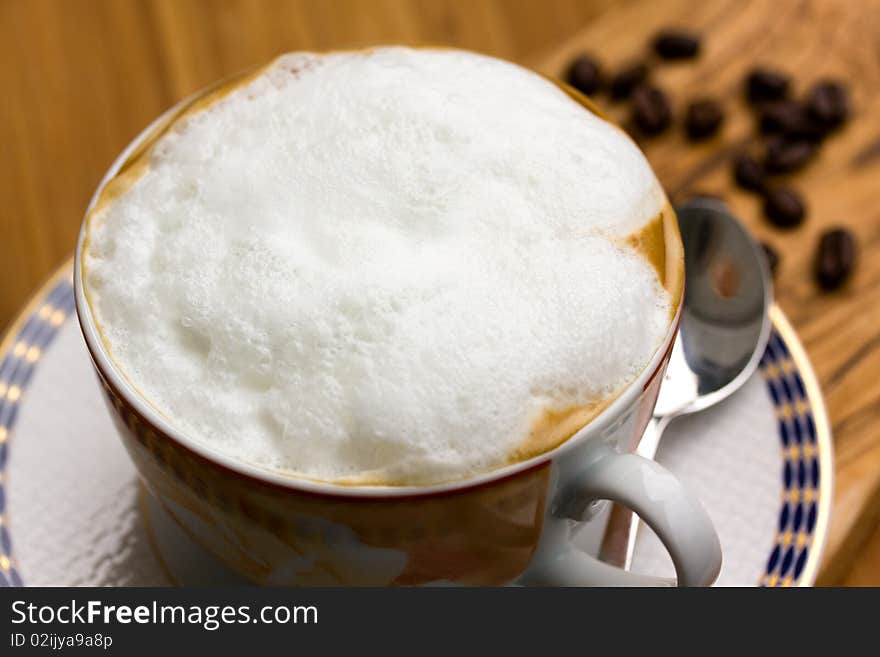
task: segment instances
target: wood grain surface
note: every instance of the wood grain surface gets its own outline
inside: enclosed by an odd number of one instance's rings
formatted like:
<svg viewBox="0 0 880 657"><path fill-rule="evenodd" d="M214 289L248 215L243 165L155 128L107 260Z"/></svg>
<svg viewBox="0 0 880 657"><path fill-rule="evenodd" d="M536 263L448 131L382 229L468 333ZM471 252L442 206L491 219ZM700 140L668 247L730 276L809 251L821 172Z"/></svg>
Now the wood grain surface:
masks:
<svg viewBox="0 0 880 657"><path fill-rule="evenodd" d="M0 9L0 187L0 326L8 322L40 281L71 254L83 210L100 177L124 145L163 110L209 82L292 49L322 49L384 43L444 43L506 57L557 75L576 52L589 49L610 68L644 55L646 41L658 27L673 24L694 27L705 34L704 52L697 62L656 67L656 80L672 94L676 110L692 97L711 95L723 100L729 114L721 136L695 147L686 143L679 128L641 145L674 199L696 191L722 194L756 234L775 246L782 255L776 290L778 301L798 329L822 382L835 434L837 478L830 544L820 579L822 583L880 585L880 301L880 37L880 1L795 0L745 2L738 0L600 1L556 0L311 0L153 0L1 0ZM792 180L810 203L805 226L792 232L777 231L763 222L756 198L732 189L728 158L740 148L753 146L751 118L741 98L741 81L748 68L758 62L780 66L796 76L798 92L820 76L838 76L851 82L856 118L826 145L817 160ZM844 291L820 294L810 274L818 232L831 225L847 225L859 235L861 267ZM627 111L598 99L618 119Z"/></svg>

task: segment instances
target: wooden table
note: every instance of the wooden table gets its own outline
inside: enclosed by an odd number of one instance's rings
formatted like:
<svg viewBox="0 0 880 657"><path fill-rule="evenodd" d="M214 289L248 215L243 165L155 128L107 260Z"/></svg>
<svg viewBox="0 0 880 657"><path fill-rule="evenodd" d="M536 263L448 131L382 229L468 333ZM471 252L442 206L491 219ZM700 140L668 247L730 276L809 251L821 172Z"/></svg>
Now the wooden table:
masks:
<svg viewBox="0 0 880 657"><path fill-rule="evenodd" d="M0 118L0 326L8 322L40 281L71 254L82 212L101 175L124 145L161 111L211 81L293 49L319 49L382 43L445 43L514 59L557 75L573 54L585 48L598 53L610 67L642 53L648 36L660 25L689 25L706 33L705 51L697 63L663 67L656 79L673 94L677 110L689 96L707 93L723 99L730 113L721 137L698 147L686 146L679 130L642 144L667 189L676 196L695 191L721 192L756 234L774 244L784 255L777 279L777 299L799 331L823 385L834 430L837 462L836 506L821 583L880 585L880 266L880 8L879 2L689 0L612 2L565 0L437 0L255 1L6 0L0 4L0 85L4 90ZM763 223L756 199L732 189L726 158L749 141L749 116L739 97L743 73L756 61L779 65L795 74L800 88L820 75L842 76L851 82L857 117L795 181L809 201L810 215L804 228L784 234ZM817 291L810 274L814 243L822 227L848 225L861 239L861 267L845 290L829 295Z"/></svg>

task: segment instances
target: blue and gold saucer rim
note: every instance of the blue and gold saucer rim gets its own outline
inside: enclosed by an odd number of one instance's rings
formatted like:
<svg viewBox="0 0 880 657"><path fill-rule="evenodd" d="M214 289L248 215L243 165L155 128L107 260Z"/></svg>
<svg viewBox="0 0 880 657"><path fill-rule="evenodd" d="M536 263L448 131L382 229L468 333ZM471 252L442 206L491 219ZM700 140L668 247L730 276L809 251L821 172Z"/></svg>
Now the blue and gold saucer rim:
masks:
<svg viewBox="0 0 880 657"><path fill-rule="evenodd" d="M783 461L782 490L776 535L763 573L758 584L771 587L810 586L815 582L828 536L833 495L833 445L827 413L817 378L796 332L777 305L769 309L773 328L760 368L774 406Z"/></svg>
<svg viewBox="0 0 880 657"><path fill-rule="evenodd" d="M34 295L7 329L0 341L0 586L24 586L13 555L10 514L7 505L8 464L12 430L14 426L20 402L43 353L70 315L74 313L73 287L72 282L73 260L72 258L60 266Z"/></svg>
<svg viewBox="0 0 880 657"><path fill-rule="evenodd" d="M770 554L758 585L771 587L810 586L816 580L829 529L833 486L833 450L830 428L818 381L795 331L777 305L769 310L773 326L768 347L759 365L775 410L783 460L782 489L777 528ZM74 310L72 278L73 260L70 259L39 289L7 330L0 344L0 586L24 586L14 557L6 492L7 472L12 431L22 396L44 351Z"/></svg>

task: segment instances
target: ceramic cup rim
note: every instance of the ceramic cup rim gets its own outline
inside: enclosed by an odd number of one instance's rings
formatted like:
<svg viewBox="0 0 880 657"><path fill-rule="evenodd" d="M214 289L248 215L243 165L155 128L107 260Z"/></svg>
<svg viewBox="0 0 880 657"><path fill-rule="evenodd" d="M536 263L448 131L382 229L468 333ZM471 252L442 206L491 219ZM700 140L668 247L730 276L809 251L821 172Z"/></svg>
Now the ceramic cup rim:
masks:
<svg viewBox="0 0 880 657"><path fill-rule="evenodd" d="M407 498L456 493L485 486L535 469L576 448L606 428L637 401L650 382L659 373L669 354L680 323L684 294L683 285L674 316L670 322L663 340L647 365L607 407L576 433L554 448L530 458L503 466L469 477L436 484L391 486L343 484L314 480L295 474L271 469L239 459L191 438L181 431L136 389L113 360L105 346L85 293L82 262L88 226L88 217L106 186L117 174L130 157L153 133L160 126L182 108L217 87L213 85L201 90L165 111L130 142L110 166L89 201L77 239L74 267L74 284L75 306L82 334L93 362L100 375L121 399L157 430L162 438L167 439L211 464L243 477L289 491L348 499Z"/></svg>

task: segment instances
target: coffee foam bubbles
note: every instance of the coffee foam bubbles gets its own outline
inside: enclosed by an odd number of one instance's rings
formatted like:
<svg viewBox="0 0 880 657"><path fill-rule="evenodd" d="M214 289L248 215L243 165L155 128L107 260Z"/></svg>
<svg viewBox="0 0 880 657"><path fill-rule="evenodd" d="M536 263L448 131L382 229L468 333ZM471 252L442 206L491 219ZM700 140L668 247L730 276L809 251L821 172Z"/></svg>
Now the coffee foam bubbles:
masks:
<svg viewBox="0 0 880 657"><path fill-rule="evenodd" d="M547 80L506 62L460 51L389 48L360 53L286 55L209 107L184 117L156 142L140 175L123 194L99 204L90 219L84 271L90 304L113 359L134 385L185 435L239 459L326 481L420 484L467 477L503 465L519 450L541 413L602 402L637 376L655 353L670 324L670 301L652 265L624 239L656 218L667 201L643 156L622 132L584 109Z"/></svg>

